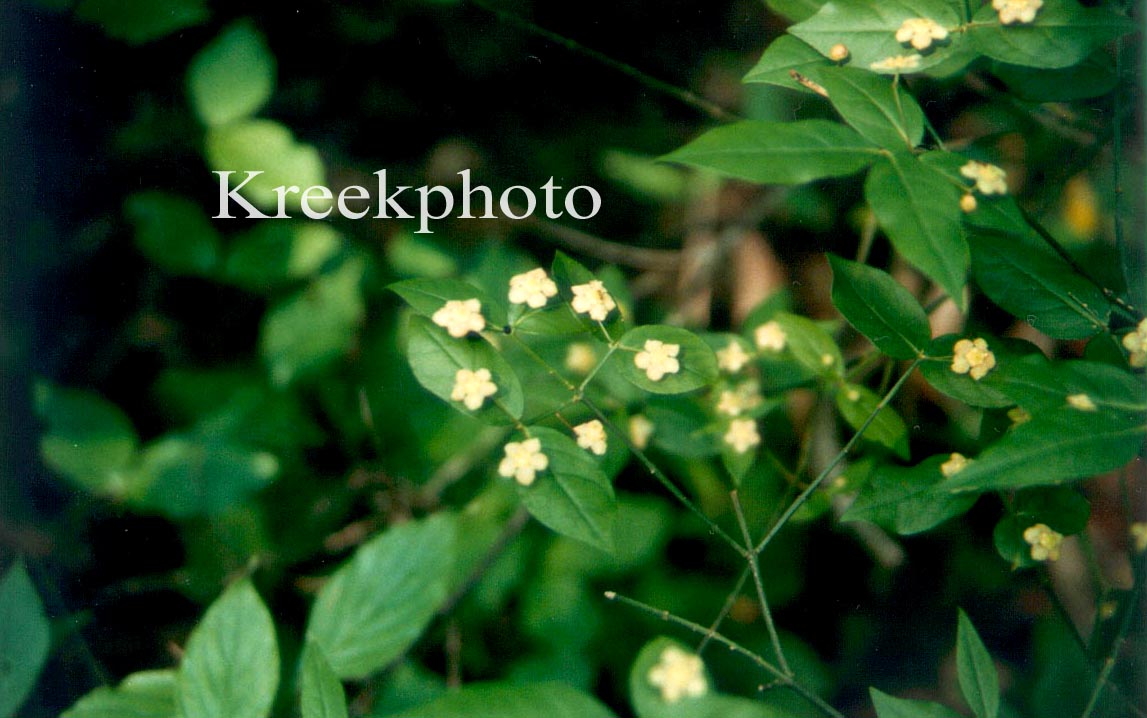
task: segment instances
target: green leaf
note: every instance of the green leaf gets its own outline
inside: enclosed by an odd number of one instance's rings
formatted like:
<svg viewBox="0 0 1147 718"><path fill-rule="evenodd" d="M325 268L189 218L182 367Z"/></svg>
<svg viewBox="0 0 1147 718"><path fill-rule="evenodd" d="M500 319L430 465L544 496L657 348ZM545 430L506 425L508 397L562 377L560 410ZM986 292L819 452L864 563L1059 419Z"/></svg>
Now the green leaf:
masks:
<svg viewBox="0 0 1147 718"><path fill-rule="evenodd" d="M604 272L600 278L584 266L561 251L556 251L551 267L551 275L559 289L559 295L567 306L567 310L587 331L600 332L596 322L586 315L574 313L572 307L568 307L574 297L571 287L598 280L602 281L610 295L617 305L616 309L611 310L604 324L613 337L624 331L625 324L623 314L626 310L622 295L614 282L608 281ZM555 314L560 314L560 310L554 310Z"/></svg>
<svg viewBox="0 0 1147 718"><path fill-rule="evenodd" d="M815 48L827 57L832 47L840 42L850 50L850 66L867 70L872 64L893 56L916 55L914 50L898 42L894 36L904 20L911 18L930 18L951 31L960 26L960 19L950 3L940 0L882 0L876 3L865 0L834 0L825 4L814 16L789 28L789 32ZM920 70L942 63L962 42L961 33L951 33L946 44L937 45L920 59Z"/></svg>
<svg viewBox="0 0 1147 718"><path fill-rule="evenodd" d="M450 692L440 698L401 714L395 718L536 718L541 715L550 718L614 718L614 714L595 699L565 684L553 683L525 684L493 683L471 683L458 690Z"/></svg>
<svg viewBox="0 0 1147 718"><path fill-rule="evenodd" d="M1068 397L1083 394L1101 411L1141 413L1147 410L1147 388L1142 377L1132 374L1121 368L1090 361L1073 361L1050 362L1040 354L1033 354L1010 363L1002 368L994 385L999 391L1033 415L1044 415L1051 411L1070 413L1075 410L1070 407Z"/></svg>
<svg viewBox="0 0 1147 718"><path fill-rule="evenodd" d="M939 391L975 407L988 408L1003 408L1017 403L1003 391L1004 377L1008 372L1008 367L1022 357L1039 354L1038 348L1022 340L996 338L988 335L970 335L967 339L984 338L996 361L996 367L979 380L974 379L968 374L957 374L951 369L954 344L962 338L955 335L947 335L933 339L926 352L928 359L921 363L919 368L926 381Z"/></svg>
<svg viewBox="0 0 1147 718"><path fill-rule="evenodd" d="M280 386L287 385L300 376L318 369L344 354L353 346L358 328L366 313L361 286L366 267L363 259L356 257L345 260L338 268L319 276L304 290L272 307L264 317L259 336L260 352L269 369L273 382Z"/></svg>
<svg viewBox="0 0 1147 718"><path fill-rule="evenodd" d="M613 489L607 478L591 455L563 433L544 427L530 427L530 434L540 440L542 452L549 459L548 468L539 474L533 484L526 486L517 486L523 504L534 518L556 532L609 552L613 552L614 542L613 538L616 501Z"/></svg>
<svg viewBox="0 0 1147 718"><path fill-rule="evenodd" d="M959 612L957 642L957 674L962 693L977 718L997 718L999 711L999 681L994 662L967 615L961 608Z"/></svg>
<svg viewBox="0 0 1147 718"><path fill-rule="evenodd" d="M35 686L40 672L49 655L50 629L43 605L22 561L17 561L5 574L0 583L0 716L14 716Z"/></svg>
<svg viewBox="0 0 1147 718"><path fill-rule="evenodd" d="M981 203L987 205L973 214L972 221L975 227L969 236L973 276L983 291L998 305L1052 338L1067 339L1087 338L1105 329L1111 310L1111 305L1098 287L1080 275L1029 228L1011 199Z"/></svg>
<svg viewBox="0 0 1147 718"><path fill-rule="evenodd" d="M430 318L449 301L462 301L470 299L478 299L481 304L481 312L486 319L488 328L498 329L506 324L506 299L493 299L480 289L465 281L454 279L412 279L389 285L388 289L399 295L410 307L423 316Z"/></svg>
<svg viewBox="0 0 1147 718"><path fill-rule="evenodd" d="M789 72L794 70L803 75L809 75L813 70L830 66L830 61L809 45L793 36L785 34L771 42L755 66L744 76L743 83L764 83L801 91L807 93L813 93L809 88L795 81Z"/></svg>
<svg viewBox="0 0 1147 718"><path fill-rule="evenodd" d="M175 718L177 714L176 697L177 675L175 670L153 670L130 674L115 688L103 687L95 689L80 699L69 709L61 714L61 718Z"/></svg>
<svg viewBox="0 0 1147 718"><path fill-rule="evenodd" d="M843 375L844 363L840 350L828 332L814 321L798 315L780 311L774 318L785 334L785 350L800 364L813 373L826 378L835 378Z"/></svg>
<svg viewBox="0 0 1147 718"><path fill-rule="evenodd" d="M136 504L177 519L220 514L266 486L278 475L279 460L272 454L213 437L190 434L170 434L149 444L140 453L138 466L133 469L138 475L139 495L128 497Z"/></svg>
<svg viewBox="0 0 1147 718"><path fill-rule="evenodd" d="M252 291L264 292L281 288L292 282L317 275L328 262L337 256L343 245L343 237L328 224L319 222L274 221L261 223L251 230L232 238L221 273L221 279Z"/></svg>
<svg viewBox="0 0 1147 718"><path fill-rule="evenodd" d="M438 514L428 518L395 526L359 547L352 558L333 574L322 587L310 614L305 637L321 647L335 674L341 679L358 679L380 670L405 651L419 638L446 599L456 550L456 520L451 516Z"/></svg>
<svg viewBox="0 0 1147 718"><path fill-rule="evenodd" d="M1036 417L1018 426L984 451L965 469L949 480L948 489L952 491L981 491L1004 490L1059 484L1066 481L1092 476L1119 468L1134 458L1147 434L1147 424L1142 413L1095 413L1068 409L1061 412Z"/></svg>
<svg viewBox="0 0 1147 718"><path fill-rule="evenodd" d="M630 330L621 338L618 349L612 357L612 363L624 378L638 388L657 394L679 394L693 391L712 384L718 376L717 360L713 350L694 334L684 329L659 325L647 325ZM680 348L674 358L678 365L678 372L666 374L655 382L645 370L638 368L636 361L649 341L658 341Z"/></svg>
<svg viewBox="0 0 1147 718"><path fill-rule="evenodd" d="M424 316L412 316L408 330L407 356L415 377L422 386L462 413L474 416L487 423L499 425L511 424L521 417L525 406L524 393L518 376L497 350L481 338L456 339ZM462 403L451 398L458 370L463 369L474 371L482 368L489 369L498 392L487 399L477 411L468 410Z"/></svg>
<svg viewBox="0 0 1147 718"><path fill-rule="evenodd" d="M1093 51L1110 40L1135 30L1136 26L1130 19L1105 8L1084 8L1073 0L1046 0L1032 24L1002 25L995 10L989 4L983 7L973 16L973 21L968 27L968 37L978 51L987 57L1011 64L1040 68L1063 68L1075 65L1087 58Z"/></svg>
<svg viewBox="0 0 1147 718"><path fill-rule="evenodd" d="M709 429L709 417L699 405L691 401L655 401L645 407L644 416L651 421L654 427L651 439L653 446L671 455L687 458L704 458L713 456L721 452L717 442L720 437Z"/></svg>
<svg viewBox="0 0 1147 718"><path fill-rule="evenodd" d="M865 181L864 192L867 200L893 245L906 259L940 285L961 309L966 305L963 293L969 262L969 252L962 225L962 213L959 207L961 190L940 172L910 155L897 153L876 164Z"/></svg>
<svg viewBox="0 0 1147 718"><path fill-rule="evenodd" d="M274 90L276 69L275 59L263 36L248 18L231 24L195 56L188 67L187 86L193 109L206 126L213 127L248 118L260 109L271 96Z"/></svg>
<svg viewBox="0 0 1147 718"><path fill-rule="evenodd" d="M921 533L966 512L976 501L975 495L953 495L948 490L940 466L949 459L948 455L930 457L916 466L906 468L893 465L884 465L877 468L854 502L842 517L843 521L868 521L885 527L903 536Z"/></svg>
<svg viewBox="0 0 1147 718"><path fill-rule="evenodd" d="M307 645L303 653L301 679L301 718L347 718L348 714L344 689L318 644L311 643Z"/></svg>
<svg viewBox="0 0 1147 718"><path fill-rule="evenodd" d="M108 36L134 44L140 44L159 39L182 29L206 23L210 15L204 0L82 0L75 8L76 17L81 20L101 25Z"/></svg>
<svg viewBox="0 0 1147 718"><path fill-rule="evenodd" d="M127 469L135 454L138 444L138 437L129 419L119 408L94 393L57 387L43 382L36 384L34 400L37 414L48 426L40 441L40 454L47 466L84 489L99 495L122 498L133 491L131 478Z"/></svg>
<svg viewBox="0 0 1147 718"><path fill-rule="evenodd" d="M1117 86L1119 79L1109 54L1100 50L1079 64L1056 70L1032 68L998 62L993 64L991 72L1006 84L1010 92L1020 99L1038 102L1065 102L1102 96L1107 94Z"/></svg>
<svg viewBox="0 0 1147 718"><path fill-rule="evenodd" d="M276 694L279 678L279 654L271 615L248 580L244 579L230 586L211 606L188 640L179 672L177 698L180 718L265 718L269 713Z"/></svg>
<svg viewBox="0 0 1147 718"><path fill-rule="evenodd" d="M909 446L907 428L901 418L891 406L884 406L865 431L863 438L881 445L891 450L902 458L907 459L909 455ZM864 386L845 383L836 393L834 398L838 410L851 427L858 430L875 410L881 401L881 397Z"/></svg>
<svg viewBox="0 0 1147 718"><path fill-rule="evenodd" d="M1013 514L1018 518L1030 520L1025 527L1037 523L1043 523L1058 532L1066 536L1080 533L1086 528L1090 514L1090 505L1086 498L1075 489L1070 487L1050 487L1022 491L1016 495L1012 508Z"/></svg>
<svg viewBox="0 0 1147 718"><path fill-rule="evenodd" d="M236 173L229 177L229 188L234 189L246 180L248 172L263 171L249 181L237 192L256 207L273 212L278 210L278 194L274 190L279 186L305 188L324 184L325 170L319 154L313 146L296 142L290 130L281 124L270 120L253 119L239 121L208 129L205 141L205 155L209 168L213 171ZM300 207L300 193L287 193L283 209L290 210ZM245 216L245 210L232 205L227 212L233 216ZM318 202L311 202L311 207L321 212Z"/></svg>
<svg viewBox="0 0 1147 718"><path fill-rule="evenodd" d="M810 76L828 91L830 101L843 119L862 136L875 144L892 149L914 148L920 143L924 132L924 114L916 101L901 85L886 77L852 67L823 67L810 69Z"/></svg>
<svg viewBox="0 0 1147 718"><path fill-rule="evenodd" d="M770 10L793 22L798 22L815 14L824 4L825 0L765 0Z"/></svg>
<svg viewBox="0 0 1147 718"><path fill-rule="evenodd" d="M959 714L950 708L934 702L898 698L884 693L874 688L870 688L870 694L876 710L878 718L959 718Z"/></svg>
<svg viewBox="0 0 1147 718"><path fill-rule="evenodd" d="M172 274L196 276L210 273L219 261L221 237L199 205L183 197L156 191L148 191L131 195L124 203L124 214L134 227L136 245L149 260Z"/></svg>
<svg viewBox="0 0 1147 718"><path fill-rule="evenodd" d="M716 171L727 176L765 184L801 184L828 177L838 177L854 174L871 164L879 155L879 151L853 130L840 124L823 120L801 120L793 122L742 121L710 130L683 147L664 156L663 160Z"/></svg>
<svg viewBox="0 0 1147 718"><path fill-rule="evenodd" d="M923 356L931 340L931 331L927 316L915 298L889 274L874 268L829 254L828 258L833 272L832 297L833 303L850 324L871 341L879 349L892 358L906 360Z"/></svg>

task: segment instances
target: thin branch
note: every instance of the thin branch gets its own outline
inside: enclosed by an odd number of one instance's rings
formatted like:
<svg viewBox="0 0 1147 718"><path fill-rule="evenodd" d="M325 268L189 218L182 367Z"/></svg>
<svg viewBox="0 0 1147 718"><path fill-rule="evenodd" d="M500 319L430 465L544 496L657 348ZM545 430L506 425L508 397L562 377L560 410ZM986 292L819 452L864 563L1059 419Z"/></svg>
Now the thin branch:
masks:
<svg viewBox="0 0 1147 718"><path fill-rule="evenodd" d="M699 644L697 650L698 654L702 653L715 634L719 631L720 627L724 620L730 613L738 598L749 576L749 569L747 566L742 571L735 586L728 595L724 604L721 610L710 625L709 629L706 635Z"/></svg>
<svg viewBox="0 0 1147 718"><path fill-rule="evenodd" d="M762 613L773 649L782 670L787 676L792 676L792 671L785 657L775 625L765 591L759 565L759 554L753 551L753 541L745 517L738 491L733 490L730 495L735 514L743 536L745 549L744 555L753 578L755 588Z"/></svg>

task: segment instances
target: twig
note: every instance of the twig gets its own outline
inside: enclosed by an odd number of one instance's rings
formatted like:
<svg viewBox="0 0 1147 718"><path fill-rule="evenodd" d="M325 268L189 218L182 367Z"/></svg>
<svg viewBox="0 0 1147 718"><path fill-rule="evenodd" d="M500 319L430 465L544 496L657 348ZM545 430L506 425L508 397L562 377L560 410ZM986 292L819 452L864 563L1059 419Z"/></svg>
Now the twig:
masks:
<svg viewBox="0 0 1147 718"><path fill-rule="evenodd" d="M711 623L708 631L699 644L697 650L698 654L702 653L707 645L718 631L725 618L729 615L738 598L749 576L749 569L747 566L742 571L734 587L727 597L722 609Z"/></svg>
<svg viewBox="0 0 1147 718"><path fill-rule="evenodd" d="M785 657L765 592L759 565L758 554L752 550L753 542L745 517L738 490L733 490L730 495L736 518L741 530L745 544L743 555L747 562L751 573L762 613L773 649L782 670L788 676L792 677L792 671Z"/></svg>
<svg viewBox="0 0 1147 718"><path fill-rule="evenodd" d="M657 249L637 247L604 239L580 230L549 220L531 215L524 220L511 224L510 227L523 227L531 229L540 236L567 248L610 264L617 264L650 271L671 272L676 270L681 260L681 253L676 250ZM512 208L517 215L523 214L522 208Z"/></svg>

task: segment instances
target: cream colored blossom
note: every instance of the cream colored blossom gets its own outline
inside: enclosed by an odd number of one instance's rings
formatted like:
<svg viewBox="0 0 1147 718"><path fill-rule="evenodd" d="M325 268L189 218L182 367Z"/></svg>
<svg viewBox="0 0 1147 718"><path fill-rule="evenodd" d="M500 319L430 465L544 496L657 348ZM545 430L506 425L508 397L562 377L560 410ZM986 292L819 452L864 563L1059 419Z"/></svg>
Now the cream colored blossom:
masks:
<svg viewBox="0 0 1147 718"><path fill-rule="evenodd" d="M963 339L956 342L953 348L954 355L951 365L951 371L960 374L969 374L973 380L979 381L991 370L996 366L995 356L989 349L985 339L977 338L973 340Z"/></svg>
<svg viewBox="0 0 1147 718"><path fill-rule="evenodd" d="M733 374L738 372L751 360L751 356L744 350L739 341L734 340L730 340L727 346L716 351L716 355L719 369L728 373Z"/></svg>
<svg viewBox="0 0 1147 718"><path fill-rule="evenodd" d="M604 321L616 306L615 302L604 285L600 280L593 280L585 284L572 286L573 298L571 305L575 312L588 315L595 321Z"/></svg>
<svg viewBox="0 0 1147 718"><path fill-rule="evenodd" d="M730 422L729 427L723 438L724 442L732 447L736 453L743 454L760 444L761 440L755 420L749 419L735 419Z"/></svg>
<svg viewBox="0 0 1147 718"><path fill-rule="evenodd" d="M1147 551L1147 523L1141 522L1135 522L1130 526L1129 531L1133 541L1134 550L1138 553L1142 553Z"/></svg>
<svg viewBox="0 0 1147 718"><path fill-rule="evenodd" d="M636 354L633 361L637 368L643 370L651 381L659 381L667 375L679 373L680 364L677 358L680 352L680 345L664 343L660 340L650 339L644 342L644 350Z"/></svg>
<svg viewBox="0 0 1147 718"><path fill-rule="evenodd" d="M486 398L494 395L497 391L497 386L492 380L491 372L484 367L473 371L466 369L460 369L456 372L455 381L451 395L452 400L461 402L472 411L478 410L483 404Z"/></svg>
<svg viewBox="0 0 1147 718"><path fill-rule="evenodd" d="M600 420L595 419L578 425L573 428L578 446L589 451L594 454L600 456L605 454L607 450L607 437L604 426Z"/></svg>
<svg viewBox="0 0 1147 718"><path fill-rule="evenodd" d="M917 69L921 63L921 56L916 54L902 55L891 56L879 61L871 63L869 67L874 71L886 73L900 73Z"/></svg>
<svg viewBox="0 0 1147 718"><path fill-rule="evenodd" d="M569 345L567 349L564 361L564 365L569 371L583 375L588 374L596 366L598 359L597 355L592 345L584 342L576 342Z"/></svg>
<svg viewBox="0 0 1147 718"><path fill-rule="evenodd" d="M1080 411L1089 412L1093 412L1097 411L1097 407L1093 400L1085 393L1080 393L1067 396L1066 401L1069 406Z"/></svg>
<svg viewBox="0 0 1147 718"><path fill-rule="evenodd" d="M524 304L535 309L543 307L549 299L557 294L558 290L555 283L542 268L536 268L528 272L516 275L510 279L509 300L512 304Z"/></svg>
<svg viewBox="0 0 1147 718"><path fill-rule="evenodd" d="M951 477L963 470L972 462L961 454L952 452L948 460L941 464L940 468L942 475L946 478Z"/></svg>
<svg viewBox="0 0 1147 718"><path fill-rule="evenodd" d="M778 352L785 348L787 340L787 336L783 329L777 321L770 321L757 327L754 331L754 340L759 349Z"/></svg>
<svg viewBox="0 0 1147 718"><path fill-rule="evenodd" d="M1042 523L1038 523L1026 529L1023 533L1023 538L1031 547L1031 559L1038 561L1054 561L1060 558L1060 549L1064 536Z"/></svg>
<svg viewBox="0 0 1147 718"><path fill-rule="evenodd" d="M975 181L975 189L985 195L991 195L995 194L1006 195L1008 191L1006 180L1006 172L1001 168L993 164L974 161L969 161L960 168L961 175Z"/></svg>
<svg viewBox="0 0 1147 718"><path fill-rule="evenodd" d="M1034 21L1036 15L1043 4L1043 0L992 0L992 7L997 11L1000 22L1005 25L1020 23L1030 23Z"/></svg>
<svg viewBox="0 0 1147 718"><path fill-rule="evenodd" d="M486 327L486 321L481 312L481 302L477 299L468 299L466 300L450 300L432 315L432 321L437 325L445 328L452 337L461 338L472 332L480 332Z"/></svg>
<svg viewBox="0 0 1147 718"><path fill-rule="evenodd" d="M1147 366L1147 318L1140 322L1135 330L1123 336L1122 343L1129 353L1129 362L1131 366L1137 368Z"/></svg>
<svg viewBox="0 0 1147 718"><path fill-rule="evenodd" d="M948 37L948 30L934 20L927 18L911 18L905 20L895 34L897 42L911 44L917 51L923 51L931 47L934 41L945 41Z"/></svg>
<svg viewBox="0 0 1147 718"><path fill-rule="evenodd" d="M763 401L763 397L759 394L759 384L754 381L745 381L732 390L723 390L720 395L716 409L719 413L734 417L759 407Z"/></svg>
<svg viewBox="0 0 1147 718"><path fill-rule="evenodd" d="M708 685L704 672L704 665L702 659L675 646L668 646L662 652L657 663L648 672L647 679L651 686L658 688L663 701L670 704L675 703L686 697L700 697L708 691Z"/></svg>
<svg viewBox="0 0 1147 718"><path fill-rule="evenodd" d="M521 486L529 486L534 482L537 473L546 469L549 463L549 459L541 450L541 442L536 437L519 442L508 442L504 447L505 456L500 463L498 470L499 475L508 478L513 477Z"/></svg>
<svg viewBox="0 0 1147 718"><path fill-rule="evenodd" d="M974 195L970 193L967 193L962 196L959 202L960 209L965 213L969 213L973 212L977 209L978 203Z"/></svg>
<svg viewBox="0 0 1147 718"><path fill-rule="evenodd" d="M650 439L654 431L654 424L648 418L640 414L630 417L628 424L628 431L630 440L637 449L643 449L647 448Z"/></svg>

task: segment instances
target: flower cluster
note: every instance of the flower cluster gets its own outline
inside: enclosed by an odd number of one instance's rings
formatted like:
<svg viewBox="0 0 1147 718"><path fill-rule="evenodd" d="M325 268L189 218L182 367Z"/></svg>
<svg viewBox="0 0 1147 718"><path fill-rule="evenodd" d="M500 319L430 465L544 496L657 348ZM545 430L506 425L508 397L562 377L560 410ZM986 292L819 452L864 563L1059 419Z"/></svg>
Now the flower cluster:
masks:
<svg viewBox="0 0 1147 718"><path fill-rule="evenodd" d="M1060 556L1060 547L1065 537L1041 522L1027 528L1023 533L1023 538L1031 547L1030 554L1032 559L1038 561L1057 561Z"/></svg>
<svg viewBox="0 0 1147 718"><path fill-rule="evenodd" d="M728 416L735 417L747 411L751 411L761 405L763 399L760 393L760 384L752 379L741 383L732 390L725 390L721 391L716 409L720 413Z"/></svg>
<svg viewBox="0 0 1147 718"><path fill-rule="evenodd" d="M1018 23L1024 24L1033 22L1037 13L1043 5L1043 0L992 0L992 6L997 12L1001 24L1008 25Z"/></svg>
<svg viewBox="0 0 1147 718"><path fill-rule="evenodd" d="M751 356L744 350L739 341L735 340L731 340L724 348L716 350L716 355L719 369L728 373L733 374L738 373L751 360Z"/></svg>
<svg viewBox="0 0 1147 718"><path fill-rule="evenodd" d="M481 312L481 303L477 298L447 301L444 306L436 311L431 318L435 324L444 328L453 338L461 338L472 332L480 332L486 327L486 321Z"/></svg>
<svg viewBox="0 0 1147 718"><path fill-rule="evenodd" d="M935 42L942 42L948 38L948 30L934 20L927 18L911 18L905 20L895 34L896 40L901 43L909 44L919 51L927 50Z"/></svg>
<svg viewBox="0 0 1147 718"><path fill-rule="evenodd" d="M757 327L754 331L754 339L758 349L776 352L780 352L785 348L787 340L787 336L783 329L777 321L770 321Z"/></svg>
<svg viewBox="0 0 1147 718"><path fill-rule="evenodd" d="M604 285L600 280L593 280L585 284L577 285L571 287L573 295L571 305L574 311L580 314L586 314L595 321L603 322L617 305Z"/></svg>
<svg viewBox="0 0 1147 718"><path fill-rule="evenodd" d="M945 478L949 478L962 471L969 465L970 460L961 454L952 452L948 460L941 464L940 469L942 474Z"/></svg>
<svg viewBox="0 0 1147 718"><path fill-rule="evenodd" d="M953 348L954 355L951 365L951 371L958 374L969 374L972 379L978 381L996 366L996 360L994 354L989 349L985 339L977 338L973 340L963 339L956 342Z"/></svg>
<svg viewBox="0 0 1147 718"><path fill-rule="evenodd" d="M657 663L648 671L647 678L650 684L659 689L662 700L667 703L675 703L686 697L700 697L708 691L708 685L704 672L704 664L699 656L687 652L675 646L669 646L663 650Z"/></svg>
<svg viewBox="0 0 1147 718"><path fill-rule="evenodd" d="M638 369L643 370L651 381L659 381L669 374L677 374L680 369L680 361L676 358L680 352L680 344L668 344L658 340L651 339L645 341L643 350L634 356L634 363Z"/></svg>
<svg viewBox="0 0 1147 718"><path fill-rule="evenodd" d="M513 276L510 280L509 301L513 304L525 304L531 308L536 309L543 307L549 299L557 294L558 290L554 281L548 277L544 269L536 268L527 272Z"/></svg>
<svg viewBox="0 0 1147 718"><path fill-rule="evenodd" d="M974 161L969 161L960 168L961 175L975 181L975 189L986 196L995 194L1004 195L1008 194L1008 187L1006 181L1006 172L1001 168L993 164Z"/></svg>
<svg viewBox="0 0 1147 718"><path fill-rule="evenodd" d="M478 410L484 403L486 398L494 395L497 391L497 386L492 380L491 372L485 368L480 368L476 370L460 369L455 373L455 381L451 396L452 400L462 402L466 408L472 411Z"/></svg>
<svg viewBox="0 0 1147 718"><path fill-rule="evenodd" d="M541 441L535 437L519 442L509 442L504 447L504 457L500 463L498 469L499 475L508 478L514 478L521 486L530 486L535 480L537 472L543 471L549 466L549 459L541 450Z"/></svg>
<svg viewBox="0 0 1147 718"><path fill-rule="evenodd" d="M1122 343L1129 353L1129 362L1131 366L1137 368L1147 366L1147 318L1140 322L1135 330L1123 336Z"/></svg>
<svg viewBox="0 0 1147 718"><path fill-rule="evenodd" d="M604 426L600 420L594 419L573 427L574 432L578 446L589 451L594 454L600 456L605 454L607 450L607 437Z"/></svg>

